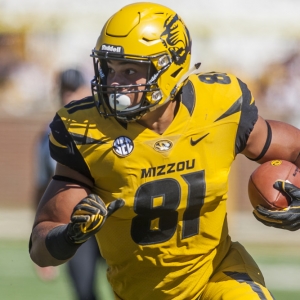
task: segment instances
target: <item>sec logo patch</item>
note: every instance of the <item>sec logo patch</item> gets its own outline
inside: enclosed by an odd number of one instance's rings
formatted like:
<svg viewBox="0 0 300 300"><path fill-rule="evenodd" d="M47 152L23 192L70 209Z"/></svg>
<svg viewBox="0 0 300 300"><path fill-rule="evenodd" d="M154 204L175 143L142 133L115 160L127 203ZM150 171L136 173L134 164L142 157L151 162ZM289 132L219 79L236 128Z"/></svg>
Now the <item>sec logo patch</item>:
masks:
<svg viewBox="0 0 300 300"><path fill-rule="evenodd" d="M134 145L131 139L127 137L123 136L119 136L114 142L113 145L113 149L114 153L118 155L118 156L125 157L129 155L133 150L134 149Z"/></svg>

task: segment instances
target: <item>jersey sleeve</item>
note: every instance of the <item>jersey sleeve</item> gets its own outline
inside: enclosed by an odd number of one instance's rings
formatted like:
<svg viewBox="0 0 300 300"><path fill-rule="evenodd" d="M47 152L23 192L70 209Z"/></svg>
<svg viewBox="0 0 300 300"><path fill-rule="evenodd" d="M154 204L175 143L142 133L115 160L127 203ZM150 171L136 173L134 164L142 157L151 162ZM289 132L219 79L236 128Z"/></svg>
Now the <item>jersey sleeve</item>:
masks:
<svg viewBox="0 0 300 300"><path fill-rule="evenodd" d="M258 118L258 111L253 96L245 83L232 74L216 72L211 72L207 73L201 73L190 76L190 82L183 87L183 92L185 100L189 105L184 103L190 114L193 114L194 108L192 101L196 94L197 102L200 102L197 114L197 122L203 126L209 126L220 122L224 124L234 123L236 126L232 135L233 151L235 155L243 151L246 146L249 136Z"/></svg>
<svg viewBox="0 0 300 300"><path fill-rule="evenodd" d="M242 80L237 79L242 93L241 98L241 114L236 137L235 150L236 155L241 152L245 149L249 136L253 129L255 124L258 119L258 110L255 104L254 98L251 93L246 84L241 81Z"/></svg>
<svg viewBox="0 0 300 300"><path fill-rule="evenodd" d="M71 135L65 127L64 123L59 115L60 114L56 114L53 120L50 125L51 132L49 138L49 142L50 154L52 158L63 165L67 166L72 169L82 174L87 177L94 182L94 180L91 175L89 168L86 163L81 154L77 148L74 140Z"/></svg>
<svg viewBox="0 0 300 300"><path fill-rule="evenodd" d="M48 184L55 171L56 163L51 157L49 151L49 130L45 131L47 132L43 132L43 134L41 137L38 142L37 149L37 157L36 157L38 164L37 162L36 179L36 184L38 188L43 188L47 187Z"/></svg>

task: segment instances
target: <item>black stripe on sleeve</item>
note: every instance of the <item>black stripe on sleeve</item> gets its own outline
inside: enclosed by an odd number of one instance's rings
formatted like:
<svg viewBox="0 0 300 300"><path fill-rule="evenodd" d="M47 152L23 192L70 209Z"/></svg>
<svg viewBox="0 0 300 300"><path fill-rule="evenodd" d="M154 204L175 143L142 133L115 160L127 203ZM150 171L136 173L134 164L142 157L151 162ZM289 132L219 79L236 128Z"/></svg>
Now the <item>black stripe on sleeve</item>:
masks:
<svg viewBox="0 0 300 300"><path fill-rule="evenodd" d="M65 125L57 113L50 126L54 139L61 145L65 146L65 148L61 147L55 145L49 141L50 154L52 158L58 162L71 168L72 169L77 171L85 176L94 182L94 180L86 163L78 149L70 134L65 127Z"/></svg>
<svg viewBox="0 0 300 300"><path fill-rule="evenodd" d="M246 273L234 272L226 271L223 273L232 278L240 283L245 283L249 285L253 291L254 292L255 292L260 300L267 300L267 298L264 293L260 285L252 280L250 276ZM271 294L270 296L272 296Z"/></svg>
<svg viewBox="0 0 300 300"><path fill-rule="evenodd" d="M193 113L195 106L196 99L195 98L195 90L193 84L189 81L183 86L182 91L182 102L186 107L190 115L190 117Z"/></svg>
<svg viewBox="0 0 300 300"><path fill-rule="evenodd" d="M69 177L59 175L55 175L51 178L54 180L60 181L69 182L80 185L81 186L82 186L91 190L92 188L92 187L82 182Z"/></svg>
<svg viewBox="0 0 300 300"><path fill-rule="evenodd" d="M251 93L246 84L238 79L239 84L242 92L242 101L241 114L237 132L235 147L235 153L237 154L243 151L246 146L249 136L252 131L254 126L258 119L258 111L255 105L254 100L251 104L252 97Z"/></svg>

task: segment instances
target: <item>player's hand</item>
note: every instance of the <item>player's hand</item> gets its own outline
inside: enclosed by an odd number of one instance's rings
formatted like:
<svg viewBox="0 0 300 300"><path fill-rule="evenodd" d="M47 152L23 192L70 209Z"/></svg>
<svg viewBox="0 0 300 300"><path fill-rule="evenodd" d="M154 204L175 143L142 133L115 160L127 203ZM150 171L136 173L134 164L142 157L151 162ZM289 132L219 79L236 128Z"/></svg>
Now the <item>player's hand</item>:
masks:
<svg viewBox="0 0 300 300"><path fill-rule="evenodd" d="M261 206L259 206L255 209L253 213L256 219L264 224L264 225L293 231L300 229L300 189L294 185L288 182L284 181L276 181L274 184L274 188L285 194L291 199L291 203L289 207L281 210L275 211L269 210Z"/></svg>
<svg viewBox="0 0 300 300"><path fill-rule="evenodd" d="M95 194L90 194L85 198L80 201L75 207L71 216L71 221L67 227L67 235L73 243L83 243L98 232L103 225L107 218L117 210L122 207L126 202L122 199L118 199L111 202L107 207L100 197Z"/></svg>

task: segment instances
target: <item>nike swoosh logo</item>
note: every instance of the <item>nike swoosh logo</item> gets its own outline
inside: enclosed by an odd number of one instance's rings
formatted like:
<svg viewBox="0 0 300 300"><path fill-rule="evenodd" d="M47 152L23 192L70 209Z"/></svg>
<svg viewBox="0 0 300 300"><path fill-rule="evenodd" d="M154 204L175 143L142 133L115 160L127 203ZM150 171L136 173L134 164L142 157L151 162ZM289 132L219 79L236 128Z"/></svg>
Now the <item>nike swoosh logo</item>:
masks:
<svg viewBox="0 0 300 300"><path fill-rule="evenodd" d="M210 134L208 133L206 134L195 140L194 140L191 138L190 142L192 146L194 146L202 140L208 135Z"/></svg>

